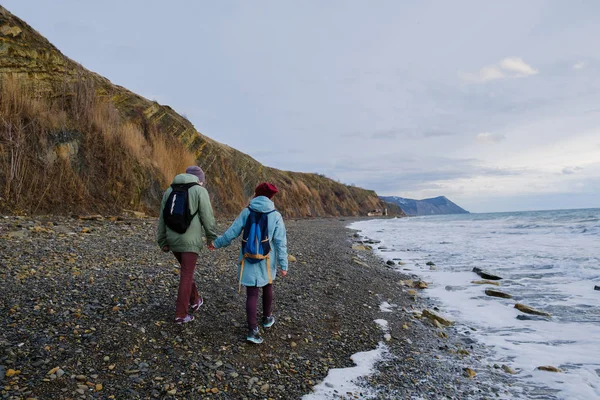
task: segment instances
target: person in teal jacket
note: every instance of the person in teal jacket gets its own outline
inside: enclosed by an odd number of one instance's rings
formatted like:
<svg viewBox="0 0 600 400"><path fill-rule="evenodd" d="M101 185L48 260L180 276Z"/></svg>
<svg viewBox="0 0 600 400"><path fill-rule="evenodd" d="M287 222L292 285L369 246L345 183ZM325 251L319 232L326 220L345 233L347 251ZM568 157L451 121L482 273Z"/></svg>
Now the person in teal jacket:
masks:
<svg viewBox="0 0 600 400"><path fill-rule="evenodd" d="M205 180L205 174L199 166L191 166L186 169L186 173L177 175L173 180L172 184L183 184L198 183L188 189L190 213L195 215L185 233L179 233L169 228L164 221L163 210L172 190L171 186L166 190L162 199L157 235L157 241L163 252L172 251L181 266L175 318L175 323L186 323L194 320L194 316L188 313L188 306L193 313L198 310L203 303L203 299L199 294L194 278L194 272L198 256L203 247L202 232L203 227L207 239L207 243L211 243L216 237L215 221L208 191L203 187Z"/></svg>
<svg viewBox="0 0 600 400"><path fill-rule="evenodd" d="M288 260L286 231L282 216L275 208L272 198L278 191L274 185L265 182L258 185L255 190L255 196L250 202L249 206L243 210L224 234L215 240L213 244L214 248L220 248L228 246L241 234L246 224L247 219L251 212L266 213L268 220L268 237L271 250L268 258L255 263L245 262L242 249L238 259L238 275L240 284L246 287L247 296L246 303L247 319L249 331L247 338L248 341L259 344L263 342L263 338L259 334L257 315L257 307L259 291L262 287L263 297L263 304L262 327L269 328L276 322L272 314L273 298L273 286L271 282L275 279L278 265L281 271L281 276L287 276Z"/></svg>

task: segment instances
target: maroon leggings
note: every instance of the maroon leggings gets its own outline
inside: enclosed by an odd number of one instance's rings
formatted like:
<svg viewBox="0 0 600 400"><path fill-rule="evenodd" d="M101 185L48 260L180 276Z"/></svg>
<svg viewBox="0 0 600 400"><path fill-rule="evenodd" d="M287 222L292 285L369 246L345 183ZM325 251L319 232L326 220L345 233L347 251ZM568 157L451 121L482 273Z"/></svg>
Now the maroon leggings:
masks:
<svg viewBox="0 0 600 400"><path fill-rule="evenodd" d="M247 291L247 299L246 303L247 321L250 331L258 327L257 317L257 306L260 287L246 287ZM272 284L268 284L262 288L263 290L263 317L267 317L272 315L273 290Z"/></svg>
<svg viewBox="0 0 600 400"><path fill-rule="evenodd" d="M191 252L173 252L173 253L181 265L179 286L176 304L176 318L185 318L188 314L188 307L196 303L199 299L199 294L194 279L194 272L198 255L197 253Z"/></svg>

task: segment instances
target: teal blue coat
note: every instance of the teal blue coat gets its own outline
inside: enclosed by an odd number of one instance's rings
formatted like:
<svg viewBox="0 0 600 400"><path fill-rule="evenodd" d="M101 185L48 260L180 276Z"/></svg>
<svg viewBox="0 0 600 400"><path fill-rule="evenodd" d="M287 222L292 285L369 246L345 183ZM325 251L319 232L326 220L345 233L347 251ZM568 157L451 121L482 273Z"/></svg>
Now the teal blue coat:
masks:
<svg viewBox="0 0 600 400"><path fill-rule="evenodd" d="M286 230L281 214L275 210L274 203L268 198L264 196L258 196L251 200L249 207L258 212L264 213L268 212L269 242L271 247L270 258L270 262L271 276L274 281L276 277L277 265L283 270L287 271L288 267L288 260ZM266 260L262 260L254 264L247 262L244 263L244 270L241 279L242 285L253 287L262 287L268 284L269 280L266 265ZM242 232L249 214L250 210L245 208L223 235L217 238L214 242L215 248L220 248L229 246L233 240L237 238ZM240 272L242 256L243 256L240 243L240 254L238 260L238 280Z"/></svg>

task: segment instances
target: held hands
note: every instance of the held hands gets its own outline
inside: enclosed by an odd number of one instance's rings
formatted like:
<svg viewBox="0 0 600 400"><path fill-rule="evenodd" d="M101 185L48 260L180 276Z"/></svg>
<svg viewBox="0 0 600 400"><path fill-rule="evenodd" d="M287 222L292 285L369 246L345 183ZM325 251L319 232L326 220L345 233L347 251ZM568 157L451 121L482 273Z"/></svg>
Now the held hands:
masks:
<svg viewBox="0 0 600 400"><path fill-rule="evenodd" d="M207 246L210 251L212 251L216 250L216 246L215 248L214 243L212 240L211 242L209 242Z"/></svg>
<svg viewBox="0 0 600 400"><path fill-rule="evenodd" d="M164 252L168 252L169 251L169 247L170 246L166 245L162 247L162 251Z"/></svg>
<svg viewBox="0 0 600 400"><path fill-rule="evenodd" d="M280 270L280 274L283 278L284 277L287 275L287 270Z"/></svg>

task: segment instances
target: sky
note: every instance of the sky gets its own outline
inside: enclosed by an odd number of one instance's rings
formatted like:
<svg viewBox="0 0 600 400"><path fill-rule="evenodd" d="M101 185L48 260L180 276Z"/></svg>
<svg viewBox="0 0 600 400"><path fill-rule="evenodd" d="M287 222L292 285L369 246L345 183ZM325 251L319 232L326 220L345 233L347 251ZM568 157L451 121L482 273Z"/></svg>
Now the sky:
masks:
<svg viewBox="0 0 600 400"><path fill-rule="evenodd" d="M419 199L443 195L471 212L483 212L600 207L600 24L600 2L594 1L383 1L319 0L291 1L189 1L115 0L92 1L2 0L1 4L35 28L67 56L116 83L185 115L201 133L250 155L263 164L285 170L320 173L344 183L375 190L379 194Z"/></svg>

